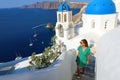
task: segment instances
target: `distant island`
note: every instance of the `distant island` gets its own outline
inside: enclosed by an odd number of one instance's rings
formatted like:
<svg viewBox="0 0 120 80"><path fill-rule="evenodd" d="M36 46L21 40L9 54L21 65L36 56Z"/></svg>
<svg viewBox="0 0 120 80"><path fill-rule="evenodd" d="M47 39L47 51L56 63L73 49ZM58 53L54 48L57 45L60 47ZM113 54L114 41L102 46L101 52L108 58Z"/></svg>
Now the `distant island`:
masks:
<svg viewBox="0 0 120 80"><path fill-rule="evenodd" d="M53 2L46 1L42 2L38 2L33 4L28 5L24 5L20 8L35 8L48 9L57 9L60 3L61 2ZM78 2L67 2L70 6L70 8L77 9L81 8L88 3Z"/></svg>

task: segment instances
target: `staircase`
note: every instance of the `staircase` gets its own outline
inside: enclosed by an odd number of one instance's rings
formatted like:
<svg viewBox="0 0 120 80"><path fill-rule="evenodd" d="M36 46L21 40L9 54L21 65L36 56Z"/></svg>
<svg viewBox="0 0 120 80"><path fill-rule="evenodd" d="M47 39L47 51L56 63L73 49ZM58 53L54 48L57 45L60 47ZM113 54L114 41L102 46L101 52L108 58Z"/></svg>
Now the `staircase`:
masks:
<svg viewBox="0 0 120 80"><path fill-rule="evenodd" d="M95 80L95 58L96 57L92 56L91 57L90 63L86 69L86 73L84 75L80 74L80 78L78 78L76 74L73 75L73 79L71 80Z"/></svg>

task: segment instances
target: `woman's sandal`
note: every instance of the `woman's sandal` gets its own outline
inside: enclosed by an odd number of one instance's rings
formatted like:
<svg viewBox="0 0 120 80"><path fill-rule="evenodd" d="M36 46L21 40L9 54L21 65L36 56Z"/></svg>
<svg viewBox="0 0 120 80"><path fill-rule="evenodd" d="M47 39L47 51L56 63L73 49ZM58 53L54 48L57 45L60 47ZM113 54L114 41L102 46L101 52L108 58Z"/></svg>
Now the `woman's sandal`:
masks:
<svg viewBox="0 0 120 80"><path fill-rule="evenodd" d="M77 75L77 78L80 78L80 75Z"/></svg>
<svg viewBox="0 0 120 80"><path fill-rule="evenodd" d="M77 76L77 78L80 78L80 76Z"/></svg>

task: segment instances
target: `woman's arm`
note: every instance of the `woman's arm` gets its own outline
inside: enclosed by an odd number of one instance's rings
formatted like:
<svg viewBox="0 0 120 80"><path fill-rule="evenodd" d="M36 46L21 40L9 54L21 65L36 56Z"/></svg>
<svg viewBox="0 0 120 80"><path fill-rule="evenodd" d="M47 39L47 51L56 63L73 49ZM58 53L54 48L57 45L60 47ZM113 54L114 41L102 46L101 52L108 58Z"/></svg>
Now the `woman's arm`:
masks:
<svg viewBox="0 0 120 80"><path fill-rule="evenodd" d="M81 52L77 51L76 55L77 57L80 53Z"/></svg>
<svg viewBox="0 0 120 80"><path fill-rule="evenodd" d="M90 53L87 57L88 59L87 64L89 64L90 60Z"/></svg>

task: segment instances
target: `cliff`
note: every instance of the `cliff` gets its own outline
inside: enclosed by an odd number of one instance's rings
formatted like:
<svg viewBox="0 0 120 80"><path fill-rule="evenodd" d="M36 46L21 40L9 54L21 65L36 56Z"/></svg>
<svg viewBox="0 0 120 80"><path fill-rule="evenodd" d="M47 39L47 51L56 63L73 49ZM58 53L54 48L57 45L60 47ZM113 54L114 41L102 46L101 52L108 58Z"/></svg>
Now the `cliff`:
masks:
<svg viewBox="0 0 120 80"><path fill-rule="evenodd" d="M58 2L51 2L46 1L42 2L38 2L34 4L26 5L24 5L20 8L35 8L48 9L57 9L60 3ZM74 2L67 2L70 6L70 8L79 8L83 7L86 3Z"/></svg>
<svg viewBox="0 0 120 80"><path fill-rule="evenodd" d="M84 12L86 8L86 5L85 5L81 8L80 12L76 13L78 14L73 15L73 21L75 24L79 24L82 20L82 15Z"/></svg>

